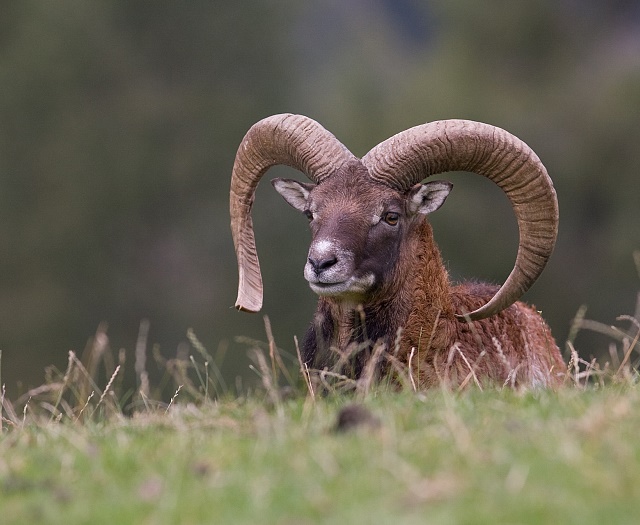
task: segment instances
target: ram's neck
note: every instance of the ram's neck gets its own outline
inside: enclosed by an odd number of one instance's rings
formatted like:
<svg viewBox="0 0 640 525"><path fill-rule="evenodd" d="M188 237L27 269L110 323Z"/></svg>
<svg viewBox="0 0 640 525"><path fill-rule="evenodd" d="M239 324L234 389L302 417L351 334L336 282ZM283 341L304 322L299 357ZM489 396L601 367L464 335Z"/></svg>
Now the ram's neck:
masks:
<svg viewBox="0 0 640 525"><path fill-rule="evenodd" d="M415 254L404 271L410 276L407 283L407 287L410 291L410 301L411 307L404 324L401 346L402 353L408 353L413 348L420 350L439 348L447 346L452 335L451 331L455 323L450 281L439 250L434 240L431 226L425 221L420 228L419 234L412 236L415 244L411 253Z"/></svg>

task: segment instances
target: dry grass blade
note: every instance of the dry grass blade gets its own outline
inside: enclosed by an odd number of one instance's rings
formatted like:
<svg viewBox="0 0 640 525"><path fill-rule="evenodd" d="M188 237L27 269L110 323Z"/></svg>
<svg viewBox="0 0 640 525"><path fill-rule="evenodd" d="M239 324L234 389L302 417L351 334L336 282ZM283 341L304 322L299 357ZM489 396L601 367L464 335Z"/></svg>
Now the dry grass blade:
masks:
<svg viewBox="0 0 640 525"><path fill-rule="evenodd" d="M210 355L206 348L198 338L192 328L187 329L187 337L192 346L198 351L205 360L209 362L213 362L214 358Z"/></svg>
<svg viewBox="0 0 640 525"><path fill-rule="evenodd" d="M169 402L168 405L165 410L165 414L167 414L173 404L179 393L182 388L183 385L179 385L177 389L172 397Z"/></svg>
<svg viewBox="0 0 640 525"><path fill-rule="evenodd" d="M368 395L371 388L377 377L378 366L381 360L382 354L385 352L386 346L383 342L378 342L374 347L373 352L366 364L361 378L358 382L359 389L365 397Z"/></svg>
<svg viewBox="0 0 640 525"><path fill-rule="evenodd" d="M273 335L270 321L268 316L265 315L263 319L269 347L269 353L274 381L277 383L277 373L276 364L289 384L293 384L294 382L286 366L285 366L279 353Z"/></svg>
<svg viewBox="0 0 640 525"><path fill-rule="evenodd" d="M408 369L409 377L412 388L414 392L417 392L417 388L416 383L413 377L413 372L412 361L415 354L415 347L412 347L411 350L408 361Z"/></svg>
<svg viewBox="0 0 640 525"><path fill-rule="evenodd" d="M100 391L96 383L97 373L98 367L101 361L109 352L109 339L107 335L107 323L100 323L93 338L89 342L86 346L82 354L82 358L79 360L75 357L76 364L85 363L81 365L86 382L80 384L79 398L84 399L90 390L95 390Z"/></svg>
<svg viewBox="0 0 640 525"><path fill-rule="evenodd" d="M15 411L13 405L6 397L6 392L5 385L2 385L2 392L1 396L2 400L2 409L5 415L2 415L1 418L2 423L7 423L12 426L15 427L19 425L19 420ZM3 424L0 423L0 427L4 428Z"/></svg>
<svg viewBox="0 0 640 525"><path fill-rule="evenodd" d="M208 352L206 348L198 338L193 329L189 328L187 332L187 336L192 347L197 350L201 357L205 360L204 367L206 377L204 381L205 398L208 399L209 393L209 384L212 384L216 395L219 395L227 390L227 385L221 372L219 365L226 352L227 344L220 344L215 358ZM212 371L216 381L210 379L209 373L209 367ZM199 365L192 360L197 373L201 378L198 368Z"/></svg>
<svg viewBox="0 0 640 525"><path fill-rule="evenodd" d="M312 399L315 400L315 394L309 371L307 364L303 362L299 346L297 337L294 335L294 342L299 363L300 367L300 371L303 377L309 393Z"/></svg>
<svg viewBox="0 0 640 525"><path fill-rule="evenodd" d="M82 407L75 420L75 422L78 422L85 410L88 406L91 400L94 396L96 391L92 391L94 392L91 392L86 401L83 407Z"/></svg>
<svg viewBox="0 0 640 525"><path fill-rule="evenodd" d="M120 370L120 365L118 365L115 370L105 388L100 397L98 402L93 411L92 414L93 415L103 402L106 396L110 391L112 385L117 375Z"/></svg>
<svg viewBox="0 0 640 525"><path fill-rule="evenodd" d="M618 373L627 366L630 358L631 353L632 353L636 346L640 337L640 331L635 337L631 344L628 339L623 340L623 344L626 348L624 350L624 356L622 361L618 369Z"/></svg>
<svg viewBox="0 0 640 525"><path fill-rule="evenodd" d="M138 379L138 390L141 396L149 397L149 382L148 373L146 369L146 356L148 336L150 325L149 320L143 320L140 324L137 341L136 341L134 370Z"/></svg>
<svg viewBox="0 0 640 525"><path fill-rule="evenodd" d="M263 318L268 343L270 360L271 364L271 372L273 380L277 383L277 377L276 360L275 356L276 352L276 347L275 342L272 331L270 321L266 314Z"/></svg>
<svg viewBox="0 0 640 525"><path fill-rule="evenodd" d="M324 369L314 371L324 389L328 392L351 391L357 389L358 384L356 380L350 377L340 373ZM330 378L336 382L330 382L327 378Z"/></svg>
<svg viewBox="0 0 640 525"><path fill-rule="evenodd" d="M477 366L477 362L472 366L464 354L459 347L460 346L455 345L457 351L464 361L466 365L469 369L469 373L461 383L459 387L459 391L465 388L472 377L475 384L482 392L482 387L476 375L475 370L475 366ZM484 350L479 354L478 360L482 359L485 354Z"/></svg>
<svg viewBox="0 0 640 525"><path fill-rule="evenodd" d="M258 349L254 349L253 354L252 354L258 366L263 386L274 406L280 406L280 396L275 382L270 370L263 352Z"/></svg>
<svg viewBox="0 0 640 525"><path fill-rule="evenodd" d="M74 355L72 351L69 351L68 358L67 368L64 375L63 380L62 388L60 388L59 394L54 406L54 409L51 414L51 418L57 417L56 413L61 401L65 391L69 383L71 376L71 372L73 367L74 359L73 360Z"/></svg>
<svg viewBox="0 0 640 525"><path fill-rule="evenodd" d="M615 320L622 321L628 321L633 325L634 325L636 333L640 332L640 317L638 317L638 313L636 311L636 316L624 315L618 316ZM639 294L639 298L640 300L640 296Z"/></svg>

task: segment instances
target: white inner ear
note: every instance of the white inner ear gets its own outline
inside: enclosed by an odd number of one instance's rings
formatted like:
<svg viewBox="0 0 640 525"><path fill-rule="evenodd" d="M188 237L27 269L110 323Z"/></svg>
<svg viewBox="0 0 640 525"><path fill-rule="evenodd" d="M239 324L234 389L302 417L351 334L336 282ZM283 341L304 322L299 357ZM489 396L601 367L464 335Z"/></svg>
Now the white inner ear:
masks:
<svg viewBox="0 0 640 525"><path fill-rule="evenodd" d="M272 179L272 183L277 192L281 194L285 201L297 210L301 212L304 212L306 208L309 195L313 186L289 179L278 179Z"/></svg>
<svg viewBox="0 0 640 525"><path fill-rule="evenodd" d="M444 181L433 181L428 183L417 185L411 190L410 198L409 202L410 204L409 208L412 213L428 214L433 212L440 208L444 203L453 186L450 182Z"/></svg>

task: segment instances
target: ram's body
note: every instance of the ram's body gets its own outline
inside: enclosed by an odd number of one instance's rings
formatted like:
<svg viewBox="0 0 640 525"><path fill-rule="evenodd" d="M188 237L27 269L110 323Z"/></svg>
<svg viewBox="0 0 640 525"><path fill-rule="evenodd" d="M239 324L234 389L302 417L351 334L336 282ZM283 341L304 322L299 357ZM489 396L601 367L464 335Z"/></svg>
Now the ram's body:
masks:
<svg viewBox="0 0 640 525"><path fill-rule="evenodd" d="M379 360L383 371L387 362L399 362L411 367L411 374L424 388L444 382L458 384L469 381L531 386L557 386L565 369L560 352L539 312L516 299L536 280L553 248L557 229L557 204L551 182L537 157L524 143L500 129L465 121L450 121L412 128L372 149L362 160L355 157L321 126L303 116L279 115L258 123L246 136L236 158L231 195L232 223L240 272L238 308L256 312L262 303L262 288L249 213L259 178L274 164L289 164L308 174L317 184L304 184L293 180L273 179L274 186L287 202L310 218L312 238L304 274L312 289L320 296L317 310L303 343L303 358L311 368L330 367L351 355L354 375L359 375L377 348L383 348L392 358ZM512 202L521 233L517 262L506 283L499 288L479 283L451 284L426 216L442 206L452 186L445 182L418 183L432 174L455 169L479 172L500 186Z"/></svg>
<svg viewBox="0 0 640 525"><path fill-rule="evenodd" d="M345 364L358 376L377 344L385 344L385 350L405 364L411 361L412 373L422 388L444 383L459 384L470 379L502 385L554 386L561 382L565 366L550 329L536 309L519 301L490 318L471 322L456 317L453 312L470 312L487 303L496 293L498 287L482 283L451 284L437 248L433 243L431 227L426 221L420 232L421 249L406 259L408 274L393 296L356 307L327 298L320 298L314 319L305 336L302 347L303 359L310 368L333 369L341 355L354 353L354 359ZM386 361L382 355L378 366L385 368Z"/></svg>
<svg viewBox="0 0 640 525"><path fill-rule="evenodd" d="M555 385L565 370L562 359L548 327L536 310L519 301L491 317L471 322L455 316L456 312L472 312L488 302L497 293L497 287L481 283L451 284L426 215L405 211L394 227L371 223L378 203L402 202L406 197L401 193L361 176L355 168L329 180L311 191L301 209L311 206L319 217L312 222L311 258L336 261L325 267L324 272L340 266L340 258L355 259L353 267L343 268L346 277L359 274L372 276L373 284L362 295L321 295L316 314L303 342L303 358L309 367L332 369L344 354L354 353L345 365L357 376L377 345L383 344L387 352L407 364L413 348L412 372L424 388L444 381L458 383L470 379L501 384L547 386ZM277 178L274 185L290 200L291 188L283 189ZM304 275L315 273L308 261ZM381 357L379 366L385 368L385 359ZM375 232L376 226L381 226L385 231Z"/></svg>

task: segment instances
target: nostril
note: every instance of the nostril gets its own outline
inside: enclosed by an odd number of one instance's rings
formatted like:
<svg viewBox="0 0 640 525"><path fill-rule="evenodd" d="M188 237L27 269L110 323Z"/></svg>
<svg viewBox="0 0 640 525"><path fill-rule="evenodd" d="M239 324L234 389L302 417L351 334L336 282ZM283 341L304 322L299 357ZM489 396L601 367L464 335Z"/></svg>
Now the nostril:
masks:
<svg viewBox="0 0 640 525"><path fill-rule="evenodd" d="M311 265L316 273L320 273L320 272L329 268L337 263L337 257L333 256L322 258L317 259L309 256L308 260Z"/></svg>
<svg viewBox="0 0 640 525"><path fill-rule="evenodd" d="M321 261L319 265L318 264L318 269L323 270L332 266L337 263L337 259L334 255L333 257L325 259L326 260Z"/></svg>

